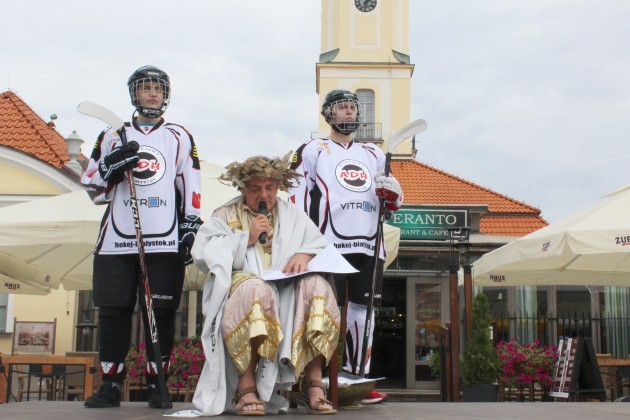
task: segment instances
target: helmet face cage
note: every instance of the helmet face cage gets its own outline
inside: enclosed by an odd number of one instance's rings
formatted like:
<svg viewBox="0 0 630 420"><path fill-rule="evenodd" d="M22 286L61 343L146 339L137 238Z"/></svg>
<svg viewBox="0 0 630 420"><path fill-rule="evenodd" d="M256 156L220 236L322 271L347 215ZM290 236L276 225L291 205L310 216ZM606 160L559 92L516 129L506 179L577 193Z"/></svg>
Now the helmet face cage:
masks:
<svg viewBox="0 0 630 420"><path fill-rule="evenodd" d="M361 108L356 94L344 89L336 89L329 92L325 97L321 113L324 117L327 123L336 131L345 135L351 134L357 130L359 126L359 122L361 114ZM338 105L345 102L350 102L354 103L357 112L355 121L351 121L335 122L335 116Z"/></svg>
<svg viewBox="0 0 630 420"><path fill-rule="evenodd" d="M321 111L326 120L333 128L335 130L345 135L351 134L357 130L359 126L359 122L361 114L361 108L357 99L344 98L328 103L327 106ZM350 102L354 104L356 108L356 116L355 121L349 121L335 122L336 112L339 104L345 103L346 102Z"/></svg>
<svg viewBox="0 0 630 420"><path fill-rule="evenodd" d="M162 116L168 106L170 99L170 81L168 75L163 71L156 67L148 65L137 69L129 78L127 83L132 104L140 114L148 118L158 118ZM145 85L150 83L157 84L163 93L163 103L157 108L150 108L141 106L138 96L138 92L144 88Z"/></svg>
<svg viewBox="0 0 630 420"><path fill-rule="evenodd" d="M170 98L170 86L167 79L156 77L146 77L144 78L136 79L129 84L129 91L131 98L131 102L140 114L148 118L158 118L162 116L168 106ZM141 106L138 96L138 91L144 89L144 85L150 83L158 84L162 90L164 98L160 108L150 108Z"/></svg>

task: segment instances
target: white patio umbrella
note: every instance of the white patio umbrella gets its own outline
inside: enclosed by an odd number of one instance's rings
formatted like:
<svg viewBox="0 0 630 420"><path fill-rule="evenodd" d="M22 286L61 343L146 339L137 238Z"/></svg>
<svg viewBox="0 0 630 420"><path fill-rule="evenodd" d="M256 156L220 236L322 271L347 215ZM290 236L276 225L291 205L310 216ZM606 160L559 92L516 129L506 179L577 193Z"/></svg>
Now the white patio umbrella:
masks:
<svg viewBox="0 0 630 420"><path fill-rule="evenodd" d="M6 277L34 287L43 286L42 292L50 288L58 289L62 283L65 290L90 290L92 286L92 255L102 217L106 207L94 205L84 190L0 208L0 274ZM202 181L202 219L207 219L215 209L239 194L235 188L220 183L217 178L225 170L221 166L201 161ZM184 290L201 290L207 277L192 265L187 267ZM385 235L389 261L397 254L399 236L396 228L388 229Z"/></svg>
<svg viewBox="0 0 630 420"><path fill-rule="evenodd" d="M51 289L49 287L38 284L31 282L27 283L22 281L17 280L0 273L0 294L16 294L39 295L45 295L49 294Z"/></svg>
<svg viewBox="0 0 630 420"><path fill-rule="evenodd" d="M473 264L473 278L476 286L565 285L587 285L630 286L630 186L608 195L594 205L548 226L516 240L483 256Z"/></svg>
<svg viewBox="0 0 630 420"><path fill-rule="evenodd" d="M92 286L92 256L101 220L106 207L94 205L84 190L0 208L0 273L9 278L26 283L36 284L57 289L61 283L66 290L90 290ZM219 183L217 177L223 170L221 166L201 161L202 179L202 218L208 217L212 210L226 202L238 193L235 189ZM189 286L189 278L197 282L202 281L195 269L190 269L186 284Z"/></svg>

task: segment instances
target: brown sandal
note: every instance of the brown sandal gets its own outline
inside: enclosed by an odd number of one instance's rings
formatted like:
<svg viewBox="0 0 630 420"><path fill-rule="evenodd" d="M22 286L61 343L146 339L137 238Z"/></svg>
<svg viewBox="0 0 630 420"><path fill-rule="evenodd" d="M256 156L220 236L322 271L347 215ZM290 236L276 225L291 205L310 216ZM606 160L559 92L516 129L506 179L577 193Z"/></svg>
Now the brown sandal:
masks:
<svg viewBox="0 0 630 420"><path fill-rule="evenodd" d="M236 404L236 415L241 416L265 416L265 410L243 410L244 407L254 405L263 405L264 407L265 402L258 400L247 402L241 401L242 397L246 394L251 393L255 394L258 399L258 394L257 390L255 386L251 386L245 388L241 390L237 390L236 394L232 400L232 403Z"/></svg>
<svg viewBox="0 0 630 420"><path fill-rule="evenodd" d="M291 399L295 404L303 406L309 414L320 415L327 415L336 414L337 410L333 408L324 410L314 409L310 407L310 399L307 390L312 387L317 387L321 388L326 396L326 389L324 383L318 380L313 380L306 383L302 383L301 390L300 392L291 394ZM331 401L324 398L319 397L317 402L318 408L324 405L329 405L334 407Z"/></svg>

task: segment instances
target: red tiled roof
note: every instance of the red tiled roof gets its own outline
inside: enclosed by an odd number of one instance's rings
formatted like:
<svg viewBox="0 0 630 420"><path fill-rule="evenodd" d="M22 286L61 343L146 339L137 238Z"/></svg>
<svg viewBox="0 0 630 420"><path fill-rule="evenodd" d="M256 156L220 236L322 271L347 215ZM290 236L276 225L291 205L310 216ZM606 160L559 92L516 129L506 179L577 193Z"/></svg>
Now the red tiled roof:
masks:
<svg viewBox="0 0 630 420"><path fill-rule="evenodd" d="M0 94L0 146L6 146L30 155L60 169L70 160L67 151L67 146L65 140L54 128L54 124L49 125L43 120L20 98L14 92L6 91Z"/></svg>
<svg viewBox="0 0 630 420"><path fill-rule="evenodd" d="M494 216L486 214L487 215L482 216L480 222L480 232L487 235L504 236L524 236L532 232L548 225L548 224L542 217L526 216Z"/></svg>
<svg viewBox="0 0 630 420"><path fill-rule="evenodd" d="M448 204L488 205L488 212L481 217L480 233L489 235L504 236L524 236L549 224L540 215L540 210L537 208L453 175L414 160L397 160L391 162L391 170L399 181L404 192L406 204L429 205Z"/></svg>

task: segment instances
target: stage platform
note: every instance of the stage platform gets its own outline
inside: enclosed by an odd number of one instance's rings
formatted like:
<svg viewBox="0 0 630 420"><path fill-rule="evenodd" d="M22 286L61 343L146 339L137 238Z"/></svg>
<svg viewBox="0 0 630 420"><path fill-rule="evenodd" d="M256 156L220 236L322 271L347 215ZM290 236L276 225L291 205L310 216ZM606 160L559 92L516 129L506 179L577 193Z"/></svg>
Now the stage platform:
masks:
<svg viewBox="0 0 630 420"><path fill-rule="evenodd" d="M590 402L570 403L556 402L514 403L446 403L424 402L387 402L380 404L367 406L358 410L340 410L337 415L328 418L365 420L369 418L378 419L416 419L429 420L464 419L469 420L478 419L545 420L543 419L598 420L630 418L630 404L619 402ZM102 409L86 409L81 402L29 401L4 404L0 405L0 418L5 419L73 420L78 419L106 419L119 418L129 420L143 419L168 418L162 416L176 411L193 408L191 403L175 403L173 409L165 410L149 409L145 402L123 402L120 408ZM279 416L265 416L280 419L305 418L309 416L304 409L289 409L288 414ZM233 415L214 417L221 419L236 419Z"/></svg>

